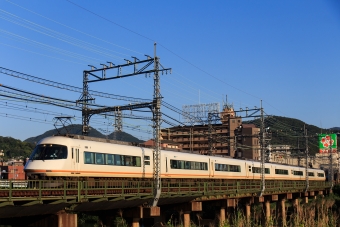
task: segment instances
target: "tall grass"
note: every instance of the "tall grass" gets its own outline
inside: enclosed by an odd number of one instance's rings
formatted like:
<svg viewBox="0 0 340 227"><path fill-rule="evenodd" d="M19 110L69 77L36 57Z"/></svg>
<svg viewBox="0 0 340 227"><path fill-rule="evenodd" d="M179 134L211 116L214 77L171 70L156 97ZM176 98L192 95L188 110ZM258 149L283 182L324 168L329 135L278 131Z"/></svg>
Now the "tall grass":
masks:
<svg viewBox="0 0 340 227"><path fill-rule="evenodd" d="M244 212L244 210L239 207L228 213L226 218L222 221L218 214L213 221L211 218L209 223L204 222L204 212L198 213L192 212L191 219L191 223L190 227L201 227L205 226L212 227L340 227L340 217L337 202L340 204L340 199L335 195L331 195L327 197L318 196L316 200L311 200L307 203L299 203L296 207L290 200L285 203L285 214L282 218L281 212L274 202L271 205L271 217L268 219L265 218L265 211L261 203L252 205L251 215L248 219ZM170 219L164 226L171 227L184 227L182 220L181 220L175 224L175 221Z"/></svg>
<svg viewBox="0 0 340 227"><path fill-rule="evenodd" d="M271 211L271 216L268 220L265 217L266 212L262 203L252 204L250 217L246 217L244 210L245 207L240 206L233 209L229 209L226 213L226 217L222 219L219 215L219 208L216 207L215 210L211 207L201 212L191 212L190 217L191 220L190 227L340 227L340 197L335 194L331 194L327 197L319 196L315 199L310 199L307 203L303 203L300 198L298 205L294 205L293 201L286 201L284 215L282 218L282 213L279 206L278 206L273 202L270 207ZM178 211L169 215L165 223L160 224L159 222L153 226L176 227L184 227L183 211ZM90 226L99 227L103 225L98 217L88 216L78 216L78 226ZM111 226L118 227L126 227L130 226L124 218L123 212L120 210L114 219Z"/></svg>

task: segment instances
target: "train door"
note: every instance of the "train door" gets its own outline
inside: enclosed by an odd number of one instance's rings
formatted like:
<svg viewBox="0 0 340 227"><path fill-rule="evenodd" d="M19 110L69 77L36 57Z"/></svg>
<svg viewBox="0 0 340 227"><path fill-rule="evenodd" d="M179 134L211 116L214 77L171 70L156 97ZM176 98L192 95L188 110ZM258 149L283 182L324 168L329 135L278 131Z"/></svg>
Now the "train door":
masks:
<svg viewBox="0 0 340 227"><path fill-rule="evenodd" d="M165 170L166 174L169 174L169 169L168 162L168 158L169 157L165 156L165 164L164 162L165 166Z"/></svg>
<svg viewBox="0 0 340 227"><path fill-rule="evenodd" d="M143 147L141 147L142 153L142 164L141 162L142 166L142 178L145 178L145 171L146 165L150 165L150 161L149 156L145 156L145 151Z"/></svg>
<svg viewBox="0 0 340 227"><path fill-rule="evenodd" d="M72 147L71 150L71 157L72 165L72 169L76 171L79 171L79 164L80 154L79 147Z"/></svg>
<svg viewBox="0 0 340 227"><path fill-rule="evenodd" d="M210 164L209 173L209 177L214 177L215 166L214 162L215 161L209 158L209 166Z"/></svg>
<svg viewBox="0 0 340 227"><path fill-rule="evenodd" d="M252 173L251 169L252 171L252 167L250 163L248 162L246 162L245 165L245 174L247 179L251 178Z"/></svg>
<svg viewBox="0 0 340 227"><path fill-rule="evenodd" d="M254 180L255 178L255 169L254 166L255 168L254 162L251 162L251 163L250 178Z"/></svg>

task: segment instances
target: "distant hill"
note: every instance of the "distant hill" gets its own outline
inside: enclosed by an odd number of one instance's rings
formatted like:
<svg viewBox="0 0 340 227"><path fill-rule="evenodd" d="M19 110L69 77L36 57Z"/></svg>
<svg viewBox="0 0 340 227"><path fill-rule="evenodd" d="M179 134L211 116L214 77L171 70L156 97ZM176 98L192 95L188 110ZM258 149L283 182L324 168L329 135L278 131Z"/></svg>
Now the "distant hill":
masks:
<svg viewBox="0 0 340 227"><path fill-rule="evenodd" d="M294 148L295 148L296 152L304 152L305 148L305 139L303 136L303 130L305 123L300 120L291 118L276 116L272 116L265 118L265 127L269 128L272 138L269 144L276 145L289 145ZM4 151L5 155L4 159L16 157L27 157L31 152L37 142L46 137L58 134L58 130L54 129L46 132L40 135L26 139L24 142L8 137L0 137L0 150ZM340 133L340 127L335 127L328 129L322 129L313 125L306 124L308 139L309 150L312 155L318 152L318 139L317 134L324 133ZM125 132L115 132L108 135L108 139L112 139L129 142L142 143L143 141ZM72 125L67 127L67 131L71 134L82 135L82 125ZM92 127L89 132L89 136L100 138L106 138L106 135L104 135ZM258 119L242 122L246 124L255 124L258 128L260 125L260 119ZM64 130L59 130L63 133L67 132ZM338 138L338 145L339 143L339 136Z"/></svg>
<svg viewBox="0 0 340 227"><path fill-rule="evenodd" d="M25 142L36 143L40 141L41 139L58 134L58 130L60 134L64 134L68 133L71 134L82 135L82 125L71 125L66 127L66 129L61 128L57 129L50 130L40 135L33 137L27 138L29 139L24 140ZM108 139L113 139L121 141L131 142L140 143L144 142L143 140L139 140L139 139L127 133L123 132L114 132L108 135ZM89 132L89 136L93 137L102 138L106 138L106 135L104 135L95 129L91 127Z"/></svg>
<svg viewBox="0 0 340 227"><path fill-rule="evenodd" d="M6 161L11 158L22 159L24 159L30 155L35 146L34 144L27 142L23 142L17 139L16 139L9 137L4 137L0 136L0 151L2 150L4 154L4 156L0 158L0 160L2 160Z"/></svg>
<svg viewBox="0 0 340 227"><path fill-rule="evenodd" d="M329 130L334 131L340 132L340 127L334 127Z"/></svg>
<svg viewBox="0 0 340 227"><path fill-rule="evenodd" d="M314 154L318 152L318 134L323 133L340 133L340 127L335 127L328 129L322 129L313 125L309 125L302 121L297 119L278 116L271 116L265 118L264 125L267 129L269 127L268 131L271 133L272 138L269 144L278 145L289 145L294 148L298 151L304 151L306 146L305 145L306 140L303 136L303 130L305 125L307 130L308 140L308 145L310 154ZM255 124L258 127L260 127L260 119L254 119L256 120L244 121L243 123ZM338 145L339 143L339 137L338 139Z"/></svg>

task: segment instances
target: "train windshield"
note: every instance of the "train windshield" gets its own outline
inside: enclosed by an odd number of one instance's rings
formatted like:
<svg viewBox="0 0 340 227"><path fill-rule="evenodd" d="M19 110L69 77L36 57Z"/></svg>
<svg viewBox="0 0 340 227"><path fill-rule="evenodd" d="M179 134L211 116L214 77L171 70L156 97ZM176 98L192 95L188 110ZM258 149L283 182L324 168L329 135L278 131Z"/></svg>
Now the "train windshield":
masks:
<svg viewBox="0 0 340 227"><path fill-rule="evenodd" d="M67 157L67 147L62 145L50 144L41 144L37 146L36 146L33 152L30 157L30 160L45 160L62 159L66 159Z"/></svg>

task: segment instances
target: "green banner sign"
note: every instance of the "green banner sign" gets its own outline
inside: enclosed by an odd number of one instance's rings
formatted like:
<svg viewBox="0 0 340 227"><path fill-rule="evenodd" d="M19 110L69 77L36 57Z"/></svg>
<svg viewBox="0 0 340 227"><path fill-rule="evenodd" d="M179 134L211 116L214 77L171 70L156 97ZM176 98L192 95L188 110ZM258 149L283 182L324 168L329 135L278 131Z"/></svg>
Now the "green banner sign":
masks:
<svg viewBox="0 0 340 227"><path fill-rule="evenodd" d="M337 151L337 135L335 134L319 134L319 152L322 153L330 153L332 148L332 153L336 153Z"/></svg>

